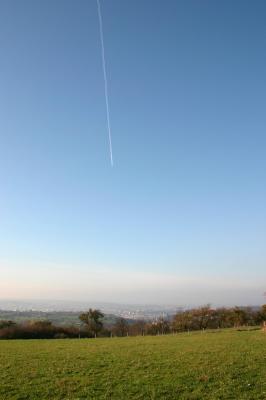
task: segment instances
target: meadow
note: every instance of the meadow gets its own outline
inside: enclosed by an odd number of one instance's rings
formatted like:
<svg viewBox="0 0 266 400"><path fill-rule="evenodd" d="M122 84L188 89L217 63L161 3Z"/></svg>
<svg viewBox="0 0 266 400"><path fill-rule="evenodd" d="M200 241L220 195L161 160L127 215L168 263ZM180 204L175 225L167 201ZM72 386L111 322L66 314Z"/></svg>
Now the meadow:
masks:
<svg viewBox="0 0 266 400"><path fill-rule="evenodd" d="M223 330L214 332L198 332L159 336L87 339L27 340L0 340L0 400L62 399L66 400L91 399L207 399L266 399L266 334L259 330L247 331Z"/></svg>

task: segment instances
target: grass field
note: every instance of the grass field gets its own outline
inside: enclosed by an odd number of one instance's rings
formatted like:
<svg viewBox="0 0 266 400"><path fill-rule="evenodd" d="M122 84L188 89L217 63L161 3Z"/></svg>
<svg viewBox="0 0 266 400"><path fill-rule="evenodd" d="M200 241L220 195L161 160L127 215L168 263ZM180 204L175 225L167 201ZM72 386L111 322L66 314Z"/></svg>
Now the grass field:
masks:
<svg viewBox="0 0 266 400"><path fill-rule="evenodd" d="M100 339L5 341L0 341L0 400L14 399L18 400L69 399L187 399L266 399L266 335L259 331L240 332L230 330L214 333L198 333L151 337Z"/></svg>

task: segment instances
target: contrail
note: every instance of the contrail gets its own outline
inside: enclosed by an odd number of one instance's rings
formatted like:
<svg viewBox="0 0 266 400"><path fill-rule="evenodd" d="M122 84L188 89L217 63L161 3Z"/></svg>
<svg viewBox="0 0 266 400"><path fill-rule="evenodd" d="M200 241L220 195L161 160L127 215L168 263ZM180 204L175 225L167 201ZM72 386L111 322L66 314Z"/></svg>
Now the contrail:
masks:
<svg viewBox="0 0 266 400"><path fill-rule="evenodd" d="M106 109L107 129L108 129L109 143L110 154L111 166L113 166L113 157L112 146L111 133L110 120L109 109L108 88L106 71L105 50L104 46L103 31L102 16L101 11L100 0L97 0L98 12L99 23L100 35L101 42L102 58L102 64L104 81L105 95Z"/></svg>

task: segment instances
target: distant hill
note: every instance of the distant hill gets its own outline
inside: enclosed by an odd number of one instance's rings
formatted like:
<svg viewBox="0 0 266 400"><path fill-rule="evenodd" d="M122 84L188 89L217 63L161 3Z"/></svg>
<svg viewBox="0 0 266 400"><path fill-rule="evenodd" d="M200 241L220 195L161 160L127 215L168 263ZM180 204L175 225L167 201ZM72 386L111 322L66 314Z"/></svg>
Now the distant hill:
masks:
<svg viewBox="0 0 266 400"><path fill-rule="evenodd" d="M18 311L0 310L0 320L11 320L17 322L24 322L30 320L50 320L53 324L61 326L68 325L74 325L76 326L80 324L79 316L81 312L63 311L53 311L49 312L39 311ZM104 318L104 323L106 326L111 325L116 321L117 316L110 314L106 314ZM134 322L134 320L127 319L128 323Z"/></svg>

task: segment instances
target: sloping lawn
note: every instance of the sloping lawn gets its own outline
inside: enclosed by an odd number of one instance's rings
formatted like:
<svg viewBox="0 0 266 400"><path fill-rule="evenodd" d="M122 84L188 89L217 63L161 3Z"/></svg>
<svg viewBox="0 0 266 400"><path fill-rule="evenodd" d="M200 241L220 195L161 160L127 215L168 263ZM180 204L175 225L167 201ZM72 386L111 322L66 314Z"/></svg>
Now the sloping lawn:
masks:
<svg viewBox="0 0 266 400"><path fill-rule="evenodd" d="M99 339L26 340L0 341L0 399L5 400L84 399L200 399L261 399L266 400L266 334L260 331L239 331L226 330L214 333L211 332L150 337Z"/></svg>

